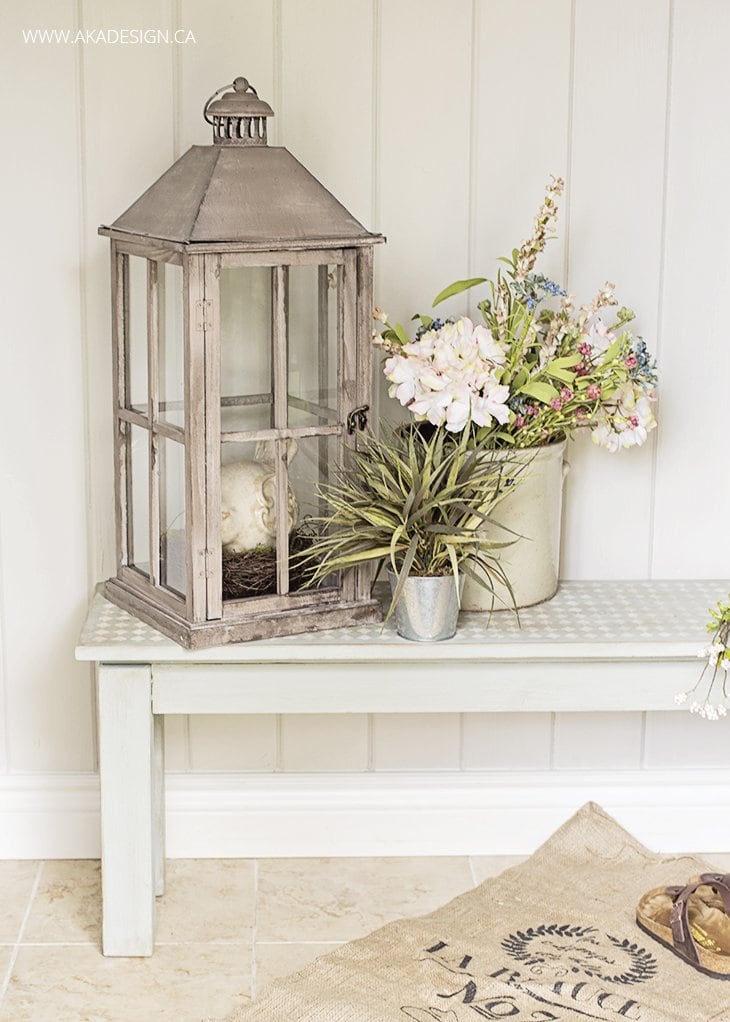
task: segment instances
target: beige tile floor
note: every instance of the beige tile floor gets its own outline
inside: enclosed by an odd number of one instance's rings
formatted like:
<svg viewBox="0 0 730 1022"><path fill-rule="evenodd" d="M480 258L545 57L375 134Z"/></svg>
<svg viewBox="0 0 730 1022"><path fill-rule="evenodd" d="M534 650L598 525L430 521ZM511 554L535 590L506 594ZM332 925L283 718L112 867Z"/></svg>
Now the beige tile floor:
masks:
<svg viewBox="0 0 730 1022"><path fill-rule="evenodd" d="M248 1002L270 981L304 966L316 957L395 918L430 911L457 894L521 860L518 856L479 858L424 858L233 860L169 860L166 893L158 902L157 948L153 957L145 959L105 959L100 952L100 864L92 861L0 862L0 1022L219 1022L234 1006ZM719 868L730 870L730 855L708 857Z"/></svg>

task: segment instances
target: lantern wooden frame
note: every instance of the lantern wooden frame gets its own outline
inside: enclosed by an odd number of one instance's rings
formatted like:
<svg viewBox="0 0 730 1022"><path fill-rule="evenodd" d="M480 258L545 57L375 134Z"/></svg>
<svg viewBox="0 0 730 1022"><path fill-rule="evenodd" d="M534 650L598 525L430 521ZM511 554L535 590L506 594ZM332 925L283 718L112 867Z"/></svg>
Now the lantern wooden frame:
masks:
<svg viewBox="0 0 730 1022"><path fill-rule="evenodd" d="M226 140L223 115L216 117L214 147L194 147L113 225L99 230L111 239L115 432L115 477L117 573L104 587L108 598L188 648L300 633L380 619L380 604L371 597L372 572L367 565L344 573L335 587L289 592L289 528L286 514L279 514L276 523L277 595L222 600L221 492L221 444L274 441L277 507L286 509L288 480L287 443L291 440L335 438L339 461L346 457L347 444L356 442L357 413L371 404L372 372L371 317L372 313L373 245L385 239L367 232L284 150L269 150L259 130L241 165L250 168L249 154L277 161L280 198L262 195L255 235L232 226L240 210L204 208L212 224L202 238L198 220L184 230L175 226L175 192L185 159L217 165L206 153L219 145L246 146L246 140ZM270 428L223 433L221 422L221 268L266 267L271 280L271 394L255 395L272 408ZM291 428L287 418L291 400L287 367L289 267L318 265L317 284L319 379L327 372L327 345L321 325L327 313L327 275L329 266L337 267L337 404L335 421ZM185 485L185 591L178 594L162 583L160 572L160 443L183 444ZM159 345L161 306L160 267L168 262L182 268L182 337L184 373L183 423L180 427L161 415ZM130 393L130 259L146 259L147 402L144 409L134 408ZM135 426L147 433L149 571L141 571L130 554L131 474L131 437ZM319 210L315 231L306 232L293 214L293 229L265 239L266 204L296 196L297 182L332 212L328 223ZM247 86L225 99L239 102L235 123L243 124L240 102L253 104L257 126L272 114ZM235 155L224 166L229 179L236 170ZM251 404L251 396L232 400ZM281 207L275 207L281 229ZM204 196L212 189L205 181Z"/></svg>

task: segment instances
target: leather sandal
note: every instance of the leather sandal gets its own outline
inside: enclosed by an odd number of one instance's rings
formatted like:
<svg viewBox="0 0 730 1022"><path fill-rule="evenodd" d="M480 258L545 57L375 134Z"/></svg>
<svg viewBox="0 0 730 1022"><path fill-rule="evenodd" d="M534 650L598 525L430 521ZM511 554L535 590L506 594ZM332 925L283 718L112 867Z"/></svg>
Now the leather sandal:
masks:
<svg viewBox="0 0 730 1022"><path fill-rule="evenodd" d="M665 887L652 889L642 896L636 910L636 922L641 929L698 971L717 979L730 980L730 874L708 873L692 879L686 887Z"/></svg>

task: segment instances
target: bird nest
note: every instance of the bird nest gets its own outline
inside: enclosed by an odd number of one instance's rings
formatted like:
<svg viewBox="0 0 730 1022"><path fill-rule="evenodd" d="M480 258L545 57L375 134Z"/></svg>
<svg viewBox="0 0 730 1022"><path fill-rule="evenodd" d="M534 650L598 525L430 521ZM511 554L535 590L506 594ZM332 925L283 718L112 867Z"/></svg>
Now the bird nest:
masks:
<svg viewBox="0 0 730 1022"><path fill-rule="evenodd" d="M223 555L222 566L223 600L232 600L277 594L277 557L275 548L258 547L253 550L238 554ZM300 558L311 546L315 538L311 531L307 529L291 534L289 548L289 587L290 593L304 588L311 577L314 567L310 564L302 564Z"/></svg>

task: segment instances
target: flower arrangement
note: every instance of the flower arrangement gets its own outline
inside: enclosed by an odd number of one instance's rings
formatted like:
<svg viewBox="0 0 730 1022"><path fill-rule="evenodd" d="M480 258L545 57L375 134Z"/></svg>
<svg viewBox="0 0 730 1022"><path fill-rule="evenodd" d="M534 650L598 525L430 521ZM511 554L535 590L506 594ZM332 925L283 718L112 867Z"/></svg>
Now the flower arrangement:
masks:
<svg viewBox="0 0 730 1022"><path fill-rule="evenodd" d="M690 706L690 712L710 721L715 721L728 715L726 703L720 700L716 705L710 701L717 681L718 672L723 671L721 690L722 699L726 700L728 696L727 686L730 669L730 595L726 601L720 601L715 607L710 609L710 619L707 625L707 631L713 636L709 646L701 649L697 656L707 661L696 684L690 690L677 694L674 701L679 705L683 705L698 688L711 668L712 672L704 701L694 700Z"/></svg>
<svg viewBox="0 0 730 1022"><path fill-rule="evenodd" d="M498 549L509 544L490 541L480 531L505 493L505 458L498 460L474 449L467 427L453 436L453 443L442 430L425 431L406 426L395 429L381 422L379 436L365 432L345 464L337 470L336 482L319 488L328 513L312 521L318 536L299 561L312 567L309 586L319 583L332 573L366 563L387 563L398 579L388 615L392 614L408 575L431 577L453 574L458 585L462 570L492 592L495 580L512 590L498 559ZM520 471L507 469L513 479ZM482 568L477 579L475 568Z"/></svg>
<svg viewBox="0 0 730 1022"><path fill-rule="evenodd" d="M477 304L483 323L477 324L467 317L441 320L423 314L412 317L421 321L413 340L400 323L390 323L386 314L375 309L375 316L385 327L374 339L387 355L383 371L390 384L389 392L417 419L456 433L473 423L477 440L482 446L525 448L557 442L581 429L590 429L594 442L612 452L643 444L656 423L653 412L657 369L643 339L627 329L635 314L620 307L609 325L598 313L618 304L612 284L607 283L590 303L575 309L573 299L557 284L534 270L537 259L544 249L556 221L563 180L552 179L531 236L505 260L507 270L499 270L494 280L482 277L455 282L438 294L432 306L481 284L488 284L488 296Z"/></svg>

